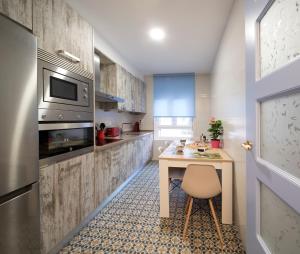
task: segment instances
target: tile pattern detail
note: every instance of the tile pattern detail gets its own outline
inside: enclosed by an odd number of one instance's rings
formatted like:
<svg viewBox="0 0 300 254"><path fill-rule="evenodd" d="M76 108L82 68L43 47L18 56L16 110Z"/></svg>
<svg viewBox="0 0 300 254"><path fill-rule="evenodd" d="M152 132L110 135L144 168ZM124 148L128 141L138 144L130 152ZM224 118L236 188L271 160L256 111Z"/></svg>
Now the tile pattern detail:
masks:
<svg viewBox="0 0 300 254"><path fill-rule="evenodd" d="M160 219L159 214L159 193L158 162L151 162L87 225L68 245L61 250L60 254L75 253L95 253L99 254L108 253L169 253L173 254L178 253L222 253L213 221L209 213L209 208L206 200L197 200L193 208L194 213L191 219L188 234L188 240L182 241L182 232L184 224L184 211L187 198L185 194L179 188L175 188L170 195L170 219ZM245 253L239 237L238 228L232 225L222 225L222 229L224 237L225 245L224 253ZM220 219L220 196L216 201L219 219Z"/></svg>
<svg viewBox="0 0 300 254"><path fill-rule="evenodd" d="M266 101L261 103L261 157L265 160L269 162L296 177L300 179L300 92L294 94L280 97Z"/></svg>
<svg viewBox="0 0 300 254"><path fill-rule="evenodd" d="M262 77L270 73L296 59L300 56L300 0L275 0L270 8L260 22L260 37L261 59L261 75Z"/></svg>
<svg viewBox="0 0 300 254"><path fill-rule="evenodd" d="M295 254L300 253L300 216L294 209L290 207L274 194L269 188L262 184L260 190L261 200L261 234L262 238L265 242L269 249L271 253L278 254Z"/></svg>

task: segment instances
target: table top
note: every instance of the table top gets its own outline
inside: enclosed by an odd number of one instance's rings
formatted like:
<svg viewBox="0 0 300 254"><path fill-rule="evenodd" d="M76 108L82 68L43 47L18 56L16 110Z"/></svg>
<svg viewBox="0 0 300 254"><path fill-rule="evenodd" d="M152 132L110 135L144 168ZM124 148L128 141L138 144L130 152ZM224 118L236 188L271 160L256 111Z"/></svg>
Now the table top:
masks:
<svg viewBox="0 0 300 254"><path fill-rule="evenodd" d="M196 161L200 161L227 162L232 162L233 160L223 149L217 148L219 149L211 148L210 148L204 152L198 152L197 149L193 149L187 146L185 146L183 152L177 152L176 150L176 146L180 145L180 143L175 141L169 145L159 157L159 160L183 160Z"/></svg>

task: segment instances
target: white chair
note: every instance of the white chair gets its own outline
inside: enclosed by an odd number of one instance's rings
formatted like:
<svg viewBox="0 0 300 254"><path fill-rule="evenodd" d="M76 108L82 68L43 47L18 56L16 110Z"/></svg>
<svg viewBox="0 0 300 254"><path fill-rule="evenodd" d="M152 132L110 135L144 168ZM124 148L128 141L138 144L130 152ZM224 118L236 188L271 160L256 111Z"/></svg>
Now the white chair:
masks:
<svg viewBox="0 0 300 254"><path fill-rule="evenodd" d="M186 208L186 214L187 212L186 220L183 233L183 237L185 240L189 221L192 209L193 201L194 198L204 199L208 199L211 212L213 217L217 232L219 238L221 243L221 247L223 247L224 243L220 227L215 211L213 204L213 198L221 193L221 186L216 170L213 166L209 165L196 165L192 164L187 167L184 175L183 180L181 187L188 195L188 200Z"/></svg>

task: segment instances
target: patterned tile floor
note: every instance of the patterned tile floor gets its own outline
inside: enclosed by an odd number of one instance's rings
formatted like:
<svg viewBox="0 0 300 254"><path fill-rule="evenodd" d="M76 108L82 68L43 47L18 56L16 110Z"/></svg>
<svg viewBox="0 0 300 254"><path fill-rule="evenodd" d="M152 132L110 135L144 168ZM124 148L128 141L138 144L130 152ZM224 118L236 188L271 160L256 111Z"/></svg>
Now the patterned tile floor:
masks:
<svg viewBox="0 0 300 254"><path fill-rule="evenodd" d="M230 225L222 225L222 229L225 245L223 252L220 247L218 238L215 229L214 223L211 217L207 201L203 200L197 200L193 208L193 213L189 226L188 237L186 241L182 241L182 232L184 224L184 210L187 199L186 195L179 188L175 188L170 195L170 219L160 219L159 214L158 162L150 162L87 226L81 230L79 234L73 238L69 244L61 250L60 254L73 253L95 253L99 254L106 253L169 253L173 254L178 253L245 253L239 237L238 227ZM220 217L220 198L217 198L215 203Z"/></svg>

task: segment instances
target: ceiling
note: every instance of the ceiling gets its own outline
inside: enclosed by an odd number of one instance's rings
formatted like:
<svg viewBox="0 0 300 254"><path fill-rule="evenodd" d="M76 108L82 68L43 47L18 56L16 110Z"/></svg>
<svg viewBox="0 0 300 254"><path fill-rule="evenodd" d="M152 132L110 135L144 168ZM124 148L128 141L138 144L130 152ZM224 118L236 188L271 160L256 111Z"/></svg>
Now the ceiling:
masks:
<svg viewBox="0 0 300 254"><path fill-rule="evenodd" d="M210 73L227 20L232 6L233 0L84 0L69 0L69 3L76 9L93 25L97 33L105 40L123 57L134 67L144 74L173 73L191 72L204 73ZM153 27L160 27L164 29L166 33L166 37L164 41L160 42L152 41L148 35L148 31Z"/></svg>

